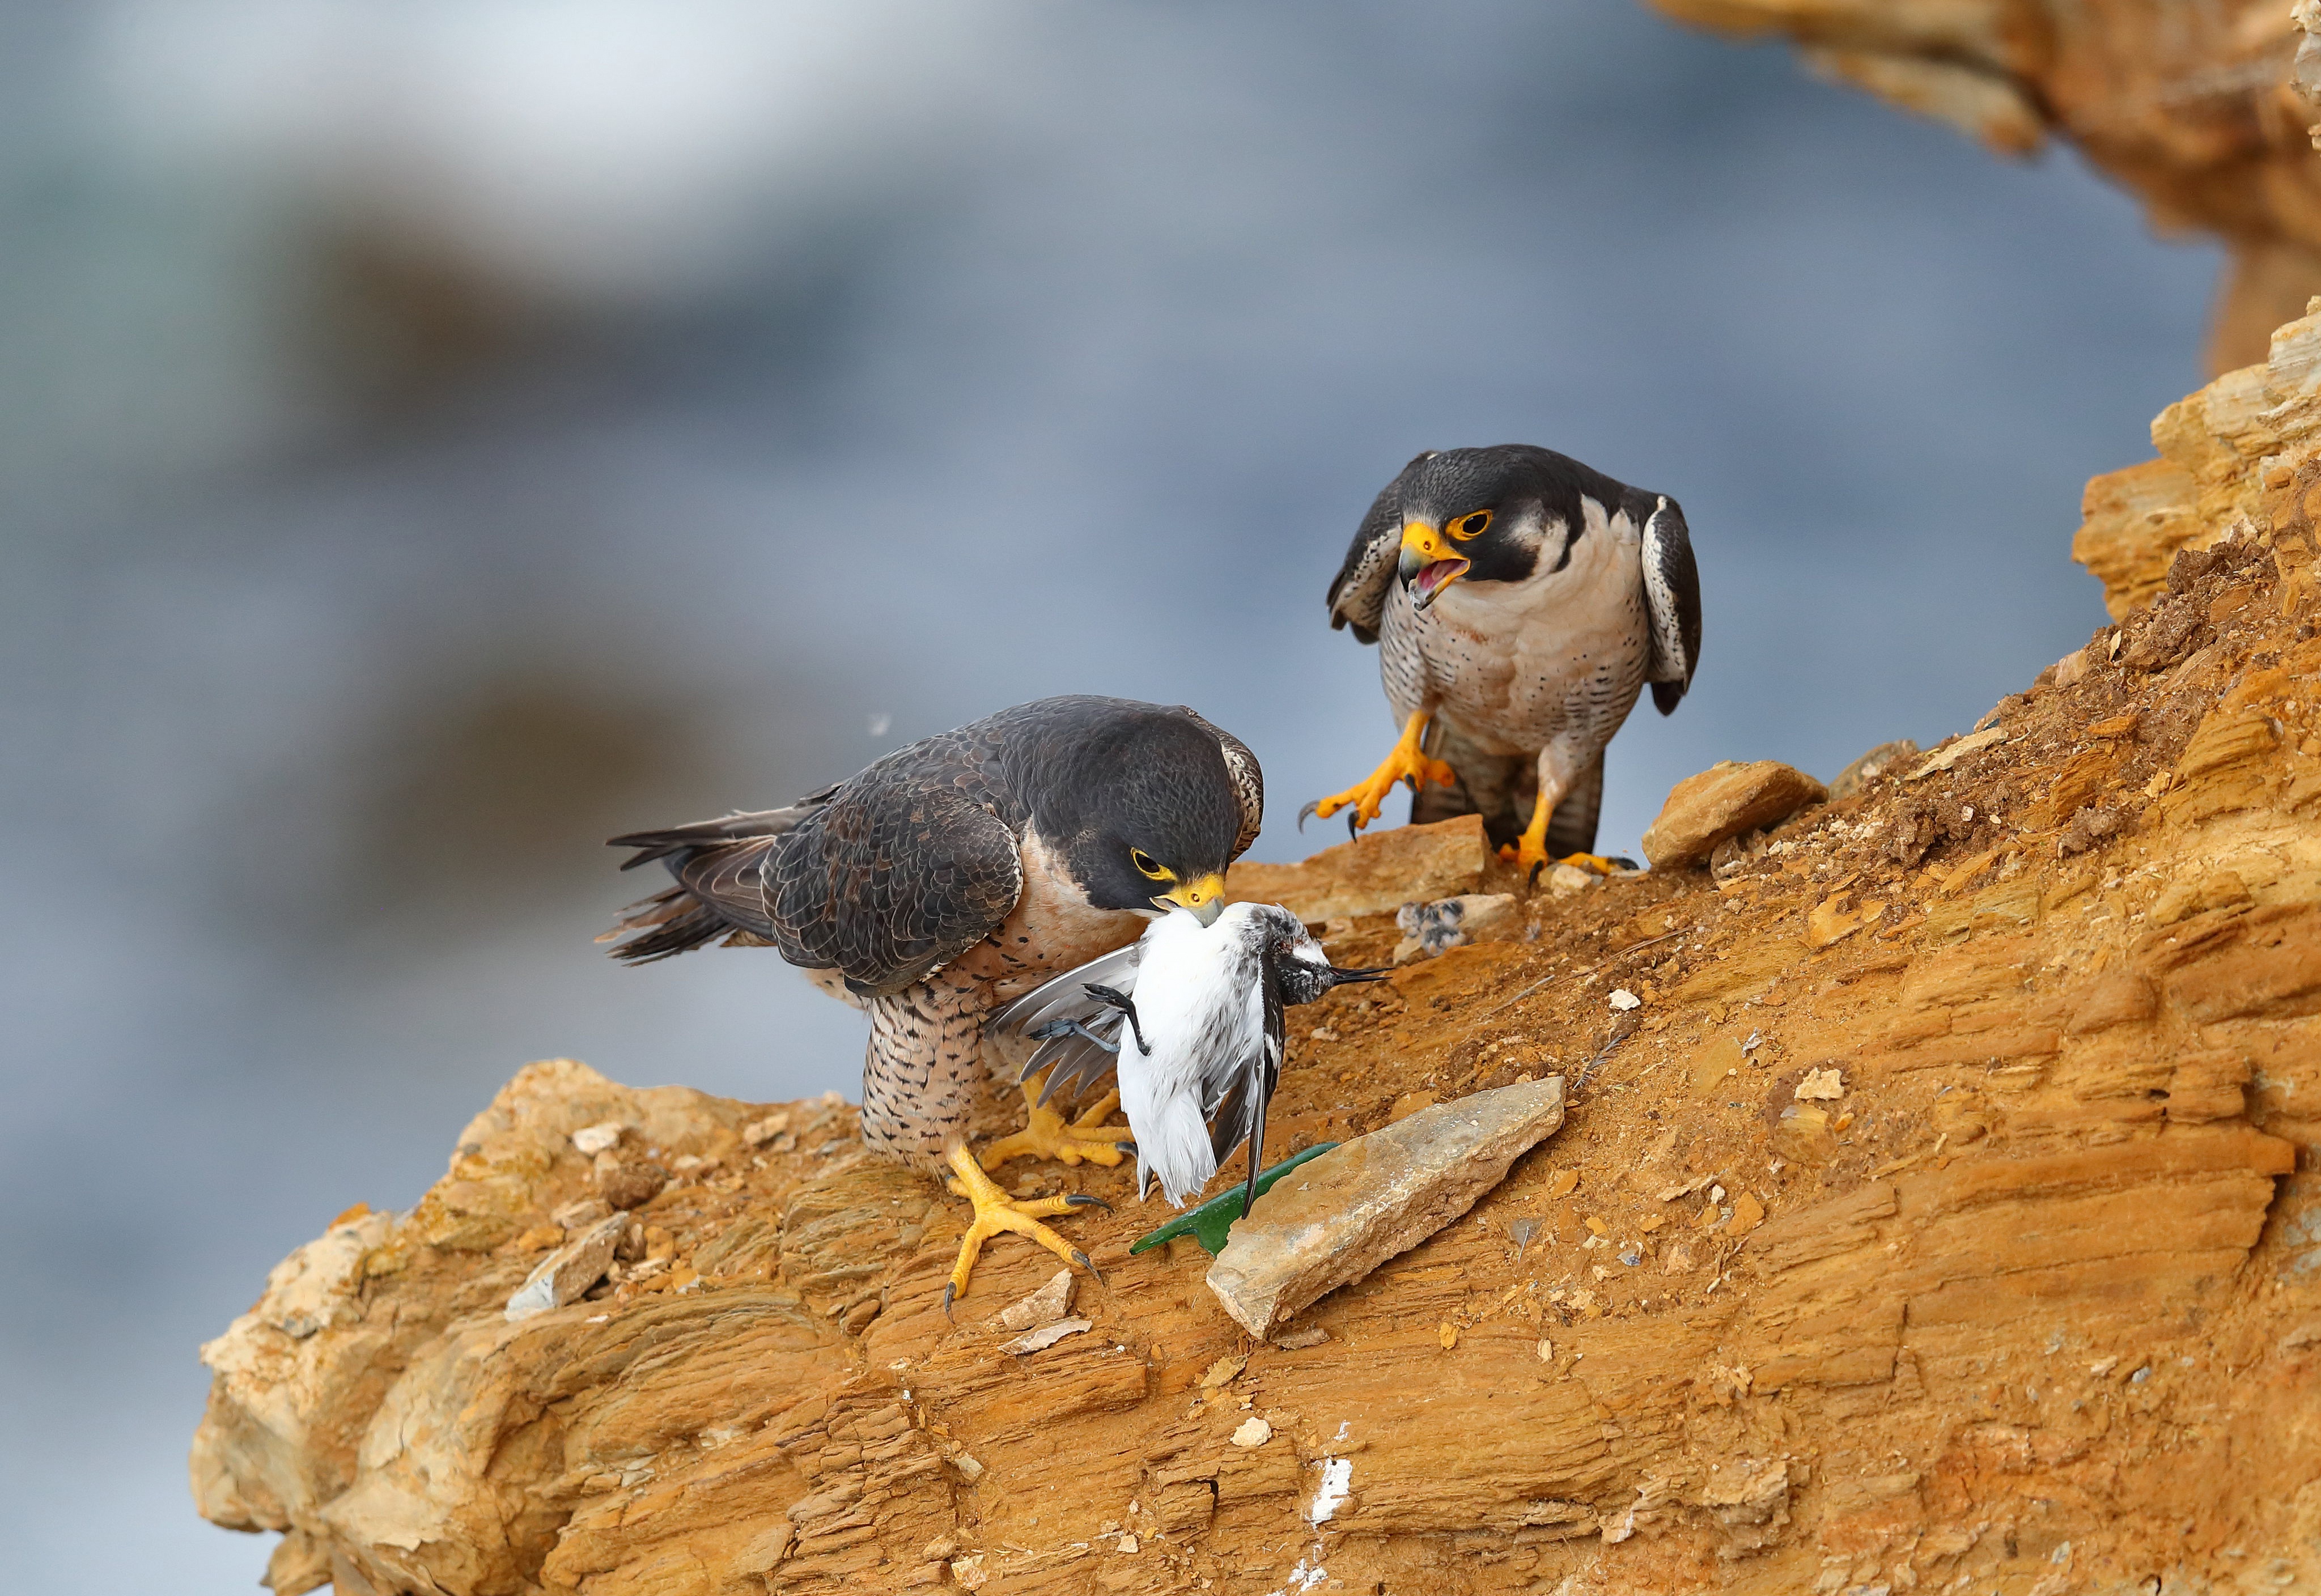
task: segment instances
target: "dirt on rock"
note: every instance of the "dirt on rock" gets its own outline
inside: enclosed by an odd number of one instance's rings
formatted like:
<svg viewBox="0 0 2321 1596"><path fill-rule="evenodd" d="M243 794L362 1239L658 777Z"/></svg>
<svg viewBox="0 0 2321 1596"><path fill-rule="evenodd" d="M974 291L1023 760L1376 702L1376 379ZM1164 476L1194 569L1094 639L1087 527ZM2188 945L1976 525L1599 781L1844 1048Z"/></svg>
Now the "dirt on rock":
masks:
<svg viewBox="0 0 2321 1596"><path fill-rule="evenodd" d="M844 1102L749 1105L672 1088L633 1091L566 1060L527 1066L459 1138L448 1173L406 1214L352 1210L277 1270L258 1306L204 1351L216 1381L192 1458L197 1503L218 1524L280 1531L274 1590L695 1596L766 1591L2141 1591L2321 1588L2321 611L2314 584L2321 400L2298 390L2267 414L2307 442L2216 460L2238 481L2235 519L2171 567L2160 601L2125 615L1961 739L1881 763L1845 795L1720 849L1712 866L1528 894L1510 931L1297 1011L1266 1156L1368 1133L1430 1102L1552 1074L1566 1081L1566 1120L1462 1218L1255 1341L1209 1293L1197 1245L1126 1253L1169 1210L1137 1204L1129 1171L1010 1164L1018 1189L1091 1192L1115 1205L1062 1221L1105 1272L1072 1305L1090 1327L1018 1356L995 1316L1053 1275L1049 1254L1003 1236L951 1319L941 1304L965 1208L862 1147ZM635 1208L607 1281L587 1298L510 1322L505 1305L540 1263L606 1211L575 1132L607 1125L669 1181ZM1339 962L1387 963L1402 934L1384 911L1329 922ZM995 1090L978 1133L1013 1130L1019 1108ZM2311 323L2283 329L2291 351L2321 346ZM1492 863L1479 890L1522 889Z"/></svg>

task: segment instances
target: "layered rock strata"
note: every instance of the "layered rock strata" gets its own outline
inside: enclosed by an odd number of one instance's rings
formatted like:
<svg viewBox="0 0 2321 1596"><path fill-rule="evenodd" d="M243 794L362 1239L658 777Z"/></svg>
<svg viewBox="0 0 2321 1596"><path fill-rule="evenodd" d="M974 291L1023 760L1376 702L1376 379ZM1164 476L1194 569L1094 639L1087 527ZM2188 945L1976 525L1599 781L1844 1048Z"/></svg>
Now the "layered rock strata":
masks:
<svg viewBox="0 0 2321 1596"><path fill-rule="evenodd" d="M1051 1280L1053 1260L1007 1237L992 1244L954 1319L940 1305L964 1208L862 1147L845 1104L748 1105L674 1088L632 1090L568 1061L529 1065L459 1137L446 1176L405 1213L351 1211L277 1270L259 1304L204 1351L216 1379L192 1457L196 1503L220 1525L278 1531L273 1589L658 1596L943 1588L1013 1591L1999 1590L2007 1593L2318 1587L2321 1582L2321 605L2314 588L2321 399L2301 378L2316 329L2299 323L2261 373L2229 377L2165 424L2190 488L2153 527L2158 586L1965 738L1871 762L1844 793L1720 849L1716 864L1528 895L1515 939L1457 947L1299 1011L1266 1156L1362 1134L1482 1090L1562 1076L1565 1122L1459 1219L1257 1340L1225 1314L1194 1244L1127 1255L1167 1209L1137 1204L1126 1172L1009 1165L1020 1190L1085 1190L1119 1208L1063 1221L1107 1274L1070 1303L1074 1329L1032 1351L993 1316ZM511 1321L505 1307L544 1261L611 1221L599 1159L648 1169L602 1283ZM1400 935L1390 913L1343 909L1327 939L1340 962L1383 963ZM980 1128L997 1133L1020 1111L995 1091ZM1458 889L1515 888L1488 862Z"/></svg>

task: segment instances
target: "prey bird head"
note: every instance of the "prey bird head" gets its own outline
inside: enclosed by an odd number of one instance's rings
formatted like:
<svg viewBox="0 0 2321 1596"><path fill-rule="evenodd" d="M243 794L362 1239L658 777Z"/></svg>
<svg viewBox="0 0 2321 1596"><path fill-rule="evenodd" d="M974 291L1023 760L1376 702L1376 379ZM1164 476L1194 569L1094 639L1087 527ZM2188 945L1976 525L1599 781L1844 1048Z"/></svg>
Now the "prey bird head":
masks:
<svg viewBox="0 0 2321 1596"><path fill-rule="evenodd" d="M1543 543L1545 488L1537 464L1526 452L1510 446L1437 451L1415 459L1389 489L1401 520L1397 574L1417 610L1425 610L1455 582L1517 582L1534 574Z"/></svg>

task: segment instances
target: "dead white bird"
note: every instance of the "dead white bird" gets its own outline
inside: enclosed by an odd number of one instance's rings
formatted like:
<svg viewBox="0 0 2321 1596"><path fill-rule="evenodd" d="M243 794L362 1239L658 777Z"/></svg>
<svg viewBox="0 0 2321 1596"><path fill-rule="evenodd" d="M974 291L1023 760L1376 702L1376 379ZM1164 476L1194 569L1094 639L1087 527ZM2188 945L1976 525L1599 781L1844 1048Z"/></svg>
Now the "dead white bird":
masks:
<svg viewBox="0 0 2321 1596"><path fill-rule="evenodd" d="M1082 1092L1114 1072L1138 1153L1140 1195L1155 1179L1178 1208L1202 1190L1237 1142L1249 1146L1249 1204L1261 1167L1266 1109L1279 1080L1285 1051L1284 1008L1314 1000L1343 982L1376 980L1389 971L1335 968L1297 916L1277 905L1232 904L1208 926L1189 913L1168 913L1150 926L1136 943L1051 980L993 1016L991 1026L1038 1043L1020 1078L1050 1070L1042 1095Z"/></svg>

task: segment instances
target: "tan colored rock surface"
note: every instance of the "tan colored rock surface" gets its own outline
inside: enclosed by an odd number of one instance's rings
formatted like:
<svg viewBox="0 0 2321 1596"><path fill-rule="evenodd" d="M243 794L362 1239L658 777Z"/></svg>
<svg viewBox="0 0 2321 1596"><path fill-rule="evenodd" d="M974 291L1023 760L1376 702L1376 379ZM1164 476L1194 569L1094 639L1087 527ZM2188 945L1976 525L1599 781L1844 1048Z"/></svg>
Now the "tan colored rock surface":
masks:
<svg viewBox="0 0 2321 1596"><path fill-rule="evenodd" d="M2143 201L2153 229L2166 235L2203 228L2220 237L2229 252L2210 342L2211 370L2223 371L2262 358L2268 333L2321 291L2321 172L2308 129L2321 117L2311 98L2321 80L2321 63L2297 64L2304 33L2281 0L1651 0L1674 18L1743 37L1788 36L1813 70L1880 96L1906 110L1949 122L2003 155L2025 155L2052 137L2066 141ZM2321 27L2321 9L2294 8Z"/></svg>
<svg viewBox="0 0 2321 1596"><path fill-rule="evenodd" d="M1301 1310L1339 1286L1359 1280L1460 1218L1504 1177L1511 1162L1555 1131L1562 1122L1563 1081L1552 1079L1481 1092L1428 1108L1324 1154L1279 1181L1238 1225L1206 1279L1227 1310L1252 1336L1267 1337Z"/></svg>
<svg viewBox="0 0 2321 1596"><path fill-rule="evenodd" d="M1530 939L1458 948L1297 1011L1265 1157L1379 1131L1402 1103L1588 1073L1556 1135L1453 1223L1305 1310L1285 1345L1250 1338L1208 1291L1197 1246L1126 1254L1168 1209L1136 1202L1132 1171L1038 1166L1039 1183L1115 1203L1058 1221L1107 1274L1072 1304L1091 1328L1017 1358L991 1318L1053 1278L1053 1256L1010 1236L991 1242L955 1320L941 1301L965 1210L928 1181L865 1154L844 1104L748 1105L678 1089L627 1090L568 1061L529 1066L456 1138L450 1169L407 1212L350 1214L274 1272L256 1307L204 1350L215 1378L191 1460L196 1505L220 1525L284 1531L269 1566L277 1591L693 1596L978 1588L1000 1592L1554 1591L2078 1591L2321 1589L2321 602L2314 582L2321 398L2278 379L2261 449L2213 433L2212 492L2246 528L2172 569L2160 600L2101 634L2069 682L2052 677L1997 707L2005 738L1916 781L1879 780L1798 819L1722 875L1661 871L1521 901ZM513 1325L501 1317L560 1210L594 1223L595 1173L571 1133L611 1120L670 1181L633 1217L669 1237L669 1268ZM1342 962L1383 963L1397 933L1381 914L1332 935ZM978 1135L1015 1128L1021 1101L994 1090ZM1821 905L1852 929L1816 947L1808 919ZM1843 1096L1799 1101L1797 1088L1834 1071Z"/></svg>
<svg viewBox="0 0 2321 1596"><path fill-rule="evenodd" d="M1814 778L1777 761L1723 762L1679 783L1670 792L1661 813L1641 839L1643 853L1655 870L1678 869L1705 862L1721 843L1751 831L1772 827L1806 807L1826 799L1826 789Z"/></svg>
<svg viewBox="0 0 2321 1596"><path fill-rule="evenodd" d="M1407 901L1441 899L1474 892L1480 883L1489 854L1481 817L1470 816L1437 823L1376 830L1324 851L1296 865L1241 862L1231 868L1227 883L1228 901L1279 903L1309 922L1392 912Z"/></svg>
<svg viewBox="0 0 2321 1596"><path fill-rule="evenodd" d="M512 1323L571 1303L603 1279L613 1259L615 1247L631 1221L625 1212L611 1215L591 1226L537 1265L506 1303L503 1317Z"/></svg>

